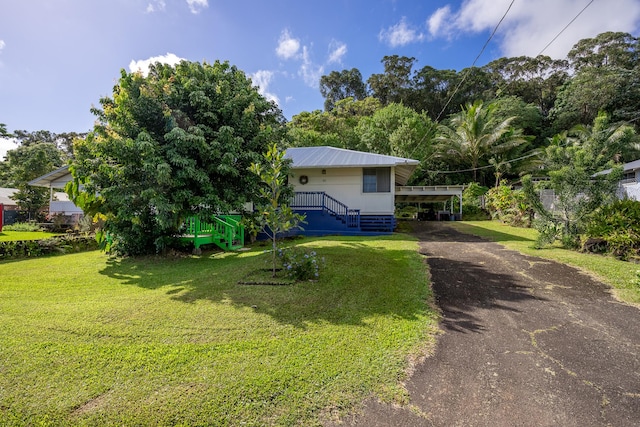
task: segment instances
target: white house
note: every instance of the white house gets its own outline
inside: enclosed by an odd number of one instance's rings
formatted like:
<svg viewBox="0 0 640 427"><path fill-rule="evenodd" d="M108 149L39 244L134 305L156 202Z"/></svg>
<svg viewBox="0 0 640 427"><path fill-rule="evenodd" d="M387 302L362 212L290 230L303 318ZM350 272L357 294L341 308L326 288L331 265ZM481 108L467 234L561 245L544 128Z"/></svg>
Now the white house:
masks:
<svg viewBox="0 0 640 427"><path fill-rule="evenodd" d="M395 206L397 202L417 203L422 202L446 202L456 195L461 203L463 186L432 186L406 187L408 179L419 164L419 160L363 152L324 146L288 148L284 157L291 159L293 176L290 180L295 192L291 208L306 215L303 234L315 235L332 234L362 234L391 232L395 227ZM30 182L31 185L62 189L71 179L71 174L66 166ZM50 212L72 215L82 212L71 201L54 200L52 191Z"/></svg>
<svg viewBox="0 0 640 427"><path fill-rule="evenodd" d="M636 160L631 162L623 164L624 175L618 186L617 195L620 199L627 198L640 201L640 160ZM611 168L600 172L595 175L603 174L607 174L611 172Z"/></svg>

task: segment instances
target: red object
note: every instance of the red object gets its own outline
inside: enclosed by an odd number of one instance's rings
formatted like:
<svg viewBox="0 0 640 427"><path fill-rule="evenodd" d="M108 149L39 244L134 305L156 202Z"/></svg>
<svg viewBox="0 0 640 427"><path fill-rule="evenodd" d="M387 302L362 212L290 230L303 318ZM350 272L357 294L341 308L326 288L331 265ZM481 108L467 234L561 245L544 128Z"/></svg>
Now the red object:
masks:
<svg viewBox="0 0 640 427"><path fill-rule="evenodd" d="M3 219L4 213L4 205L2 204L0 204L0 232L2 232L2 230L4 218Z"/></svg>

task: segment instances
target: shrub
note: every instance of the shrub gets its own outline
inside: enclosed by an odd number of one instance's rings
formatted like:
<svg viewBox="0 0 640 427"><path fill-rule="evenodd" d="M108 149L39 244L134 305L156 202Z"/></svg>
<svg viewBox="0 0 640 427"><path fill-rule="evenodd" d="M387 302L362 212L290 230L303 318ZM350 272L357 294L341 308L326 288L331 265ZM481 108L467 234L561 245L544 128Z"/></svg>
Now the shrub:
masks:
<svg viewBox="0 0 640 427"><path fill-rule="evenodd" d="M469 204L463 203L462 207L463 219L467 221L471 221L484 220L490 219L489 213L484 209L479 206L473 204Z"/></svg>
<svg viewBox="0 0 640 427"><path fill-rule="evenodd" d="M321 266L324 262L324 258L319 260L315 251L309 251L295 247L292 248L278 249L277 254L282 264L282 271L289 278L297 280L318 280Z"/></svg>
<svg viewBox="0 0 640 427"><path fill-rule="evenodd" d="M56 254L73 253L97 249L98 245L94 237L90 236L57 236L52 238L37 240L11 241L0 242L0 259L9 259L29 257L35 257L45 255Z"/></svg>
<svg viewBox="0 0 640 427"><path fill-rule="evenodd" d="M486 207L493 219L499 220L507 224L518 227L531 227L532 210L526 201L526 196L523 191L511 189L511 186L502 183L497 187L491 188L486 195Z"/></svg>
<svg viewBox="0 0 640 427"><path fill-rule="evenodd" d="M585 237L587 241L596 239L600 239L606 241L606 251L622 259L627 259L640 253L640 202L628 199L623 199L601 207L593 213L587 221ZM583 249L587 249L583 244Z"/></svg>
<svg viewBox="0 0 640 427"><path fill-rule="evenodd" d="M22 223L16 223L11 225L7 225L3 226L3 229L7 231L33 232L34 231L42 231L41 227L35 223L29 222L24 222Z"/></svg>

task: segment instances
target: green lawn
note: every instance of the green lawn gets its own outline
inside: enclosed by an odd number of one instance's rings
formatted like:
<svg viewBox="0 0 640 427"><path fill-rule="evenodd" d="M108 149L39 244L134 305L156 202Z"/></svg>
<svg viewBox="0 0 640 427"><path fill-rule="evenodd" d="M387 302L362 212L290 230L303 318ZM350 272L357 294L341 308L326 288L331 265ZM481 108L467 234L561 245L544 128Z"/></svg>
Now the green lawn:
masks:
<svg viewBox="0 0 640 427"><path fill-rule="evenodd" d="M10 231L2 231L0 234L0 242L5 241L31 240L36 240L49 238L61 234L59 233L53 233L36 231L34 232Z"/></svg>
<svg viewBox="0 0 640 427"><path fill-rule="evenodd" d="M624 301L636 304L640 304L640 288L638 284L640 265L618 260L613 257L604 256L563 249L557 246L541 249L534 249L533 244L537 235L537 231L533 229L511 227L495 221L465 221L447 223L463 232L477 235L499 243L508 248L513 249L525 254L558 261L577 267L597 277L614 288L614 292L618 298Z"/></svg>
<svg viewBox="0 0 640 427"><path fill-rule="evenodd" d="M314 249L327 261L319 281L280 286L236 284L257 269L268 267L262 246L247 252L210 254L183 258L110 259L99 251L0 263L0 425L314 425L350 410L371 394L387 401L403 402L407 395L400 385L410 361L430 350L437 328L437 315L430 305L431 297L425 267L417 251L417 242L404 234L374 238L330 238L301 240L301 244Z"/></svg>

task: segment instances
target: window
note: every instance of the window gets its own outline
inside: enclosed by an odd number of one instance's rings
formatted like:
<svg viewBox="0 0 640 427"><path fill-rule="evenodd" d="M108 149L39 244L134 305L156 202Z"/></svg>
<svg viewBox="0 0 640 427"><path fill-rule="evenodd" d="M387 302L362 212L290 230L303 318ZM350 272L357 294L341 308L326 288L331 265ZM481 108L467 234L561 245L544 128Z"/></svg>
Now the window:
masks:
<svg viewBox="0 0 640 427"><path fill-rule="evenodd" d="M390 170L389 166L384 168L363 168L363 193L390 192L390 186L391 182L390 177Z"/></svg>

